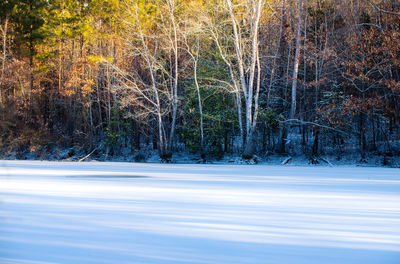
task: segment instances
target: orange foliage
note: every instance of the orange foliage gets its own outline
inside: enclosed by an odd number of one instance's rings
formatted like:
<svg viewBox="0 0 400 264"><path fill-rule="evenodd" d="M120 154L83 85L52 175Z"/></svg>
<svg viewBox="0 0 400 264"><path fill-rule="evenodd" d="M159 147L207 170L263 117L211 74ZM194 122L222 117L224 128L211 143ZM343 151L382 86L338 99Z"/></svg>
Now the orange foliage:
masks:
<svg viewBox="0 0 400 264"><path fill-rule="evenodd" d="M351 113L353 116L362 111L363 112L369 114L370 114L372 110L377 109L382 107L384 103L381 97L374 97L365 99L356 97L354 96L350 96L350 98L346 99L343 103L343 111L349 113Z"/></svg>
<svg viewBox="0 0 400 264"><path fill-rule="evenodd" d="M88 61L82 59L75 65L69 75L69 79L65 84L64 89L60 92L65 96L70 96L74 95L79 92L81 93L83 97L87 97L90 93L94 92L93 85L95 85L94 80L88 77L86 73L87 72L86 68L90 65Z"/></svg>

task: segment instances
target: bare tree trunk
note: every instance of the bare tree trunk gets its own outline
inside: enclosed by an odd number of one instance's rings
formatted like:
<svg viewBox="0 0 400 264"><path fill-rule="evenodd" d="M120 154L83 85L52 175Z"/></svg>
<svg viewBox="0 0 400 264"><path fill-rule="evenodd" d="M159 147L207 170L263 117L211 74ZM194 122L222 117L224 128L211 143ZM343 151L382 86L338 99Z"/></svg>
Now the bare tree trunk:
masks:
<svg viewBox="0 0 400 264"><path fill-rule="evenodd" d="M29 46L29 54L30 52L29 58L30 76L30 92L29 97L31 100L32 96L33 86L34 81L33 66L33 59L34 53L33 40L31 40Z"/></svg>
<svg viewBox="0 0 400 264"><path fill-rule="evenodd" d="M29 49L29 58L30 76L30 87L29 100L29 104L32 105L32 94L34 81L33 66L33 59L35 51L35 49L33 39L33 31L32 27L30 27L29 32L29 39L28 43ZM30 2L29 10L32 11L32 6L33 2Z"/></svg>
<svg viewBox="0 0 400 264"><path fill-rule="evenodd" d="M312 156L315 157L313 158L318 157L319 153L319 132L320 132L318 127L315 127L314 132L314 140L312 150Z"/></svg>
<svg viewBox="0 0 400 264"><path fill-rule="evenodd" d="M302 18L303 8L303 0L299 0L299 15L297 31L296 38L296 48L294 65L293 72L292 80L291 107L289 119L294 120L296 105L297 81L298 75L298 71L300 59L301 39Z"/></svg>
<svg viewBox="0 0 400 264"><path fill-rule="evenodd" d="M247 101L247 87L245 79L245 75L244 71L243 60L241 49L241 45L240 43L239 36L237 28L237 24L234 15L231 0L226 0L231 18L234 34L234 41L237 59L238 61L239 74L241 82L241 85L246 99Z"/></svg>
<svg viewBox="0 0 400 264"><path fill-rule="evenodd" d="M282 40L283 36L284 24L283 26L284 20L285 19L281 19L280 30L279 34L279 38L278 42L279 44L274 54L273 64L268 88L267 99L266 106L267 110L269 108L270 100L270 96L273 84L274 83L275 73L277 65L277 59L279 54L280 48L280 44Z"/></svg>
<svg viewBox="0 0 400 264"><path fill-rule="evenodd" d="M2 30L3 36L3 54L1 70L0 83L0 108L3 104L2 83L4 75L6 58L7 54L7 47L6 49L7 39L8 22L9 18L7 17L6 17L4 25L4 27Z"/></svg>
<svg viewBox="0 0 400 264"><path fill-rule="evenodd" d="M246 149L244 150L243 157L246 158L252 158L254 151L253 137L257 123L258 111L258 106L259 106L258 102L260 89L261 75L261 69L260 64L259 53L257 49L257 59L256 57L257 65L257 81L256 92L254 100L254 110L250 132L248 135L246 143Z"/></svg>
<svg viewBox="0 0 400 264"><path fill-rule="evenodd" d="M243 58L241 50L241 46L239 38L239 36L237 28L237 24L234 15L231 0L226 0L231 18L234 34L234 40L236 55L238 61L239 75L241 85L244 95L246 103L247 101L247 87L245 77L243 62ZM247 132L247 120L249 119L247 106L246 108L246 130ZM236 99L238 100L237 101L238 106L241 105L241 100ZM246 143L242 144L242 148L244 149ZM244 134L243 128L241 128L241 133ZM242 135L242 141L244 137ZM246 132L246 137L247 137L247 133ZM240 94L239 91L238 94ZM238 117L241 118L241 116ZM241 119L240 122L241 124Z"/></svg>
<svg viewBox="0 0 400 264"><path fill-rule="evenodd" d="M139 35L142 45L144 52L144 58L149 68L149 72L151 79L151 86L152 88L155 101L156 113L158 128L158 140L159 146L158 148L160 157L163 158L168 157L169 155L166 144L163 134L163 124L162 117L160 100L158 92L157 87L154 70L151 61L147 45L145 41L143 32L142 31L140 22L138 16L136 12L136 17L138 24Z"/></svg>
<svg viewBox="0 0 400 264"><path fill-rule="evenodd" d="M174 69L173 96L173 104L172 123L171 125L168 146L168 152L172 152L172 146L174 138L176 126L177 113L178 101L178 79L179 75L178 68L178 48L177 31L177 27L175 21L174 13L175 5L175 0L169 0L168 3L170 11L170 16L173 28L173 41L174 63Z"/></svg>
<svg viewBox="0 0 400 264"><path fill-rule="evenodd" d="M62 89L62 83L63 67L62 69L63 63L63 40L64 42L62 35L59 40L59 66L58 87L58 93L60 93ZM64 31L64 25L65 24L61 23L61 30ZM64 1L63 4L62 9L64 9Z"/></svg>
<svg viewBox="0 0 400 264"><path fill-rule="evenodd" d="M245 121L249 124L247 126L246 143L246 147L242 157L250 158L253 156L254 152L253 137L256 126L257 117L258 111L258 101L260 85L261 70L260 66L258 46L258 36L259 22L261 14L261 5L263 1L259 0L254 10L255 14L255 19L252 23L252 53L250 71L248 90L247 107L247 115L250 117ZM258 69L257 74L257 82L255 95L253 100L253 92L256 64ZM253 104L254 99L254 112L252 112Z"/></svg>
<svg viewBox="0 0 400 264"><path fill-rule="evenodd" d="M132 121L134 122L134 132L135 130L134 138L135 136L134 141L134 145L136 149L136 150L140 150L141 146L140 141L141 136L140 131L140 126L138 121L136 120Z"/></svg>
<svg viewBox="0 0 400 264"><path fill-rule="evenodd" d="M308 98L304 95L306 94L306 90L303 91L303 95L302 106L303 106L302 113L300 113L300 119L303 120L307 120L306 103L306 99L304 98ZM304 32L303 47L305 47L307 43L307 23L308 13L306 12L304 20ZM306 84L307 81L307 60L305 54L303 57L303 79ZM305 125L303 124L301 125L302 137L302 145L305 146L306 144L306 140L305 131L309 128Z"/></svg>
<svg viewBox="0 0 400 264"><path fill-rule="evenodd" d="M256 6L251 6L252 12L250 24L251 24L251 54L248 83L246 81L244 67L244 60L241 48L242 43L237 29L238 25L234 16L231 0L226 0L231 18L233 27L234 37L234 44L237 58L242 89L243 89L246 103L246 137L243 155L244 158L249 158L253 156L254 150L252 142L256 122L252 122L256 116L256 114L252 112L258 108L258 92L256 96L257 98L253 98L254 81L255 75L255 70L258 58L258 33L262 1L258 0Z"/></svg>
<svg viewBox="0 0 400 264"><path fill-rule="evenodd" d="M219 50L220 54L220 55L223 60L228 67L230 75L233 85L235 91L236 106L238 114L238 121L239 125L240 135L239 145L240 151L242 151L244 146L243 142L244 138L244 133L242 117L242 107L241 100L240 89L237 83L235 76L233 72L232 65L227 59L225 55L222 50L221 46L219 42L218 37L215 33L216 32L211 32L214 38L214 40Z"/></svg>
<svg viewBox="0 0 400 264"><path fill-rule="evenodd" d="M203 120L203 116L202 103L200 89L197 76L197 70L199 55L199 40L197 40L196 52L196 56L194 59L194 79L196 87L198 98L199 109L200 121L200 153L202 158L204 158L204 137Z"/></svg>
<svg viewBox="0 0 400 264"><path fill-rule="evenodd" d="M281 26L278 52L279 50L279 73L278 75L281 82L279 93L280 91L280 98L281 96L280 103L281 111L285 113L285 108L286 86L287 84L285 80L283 83L284 77L284 69L285 51L287 47L286 34L286 28L288 25L287 19L286 0L284 0L283 3L282 13ZM286 152L287 132L287 128L286 124L282 124L280 131L280 135L277 143L279 152L284 153ZM290 49L288 47L289 53L286 57L290 59Z"/></svg>

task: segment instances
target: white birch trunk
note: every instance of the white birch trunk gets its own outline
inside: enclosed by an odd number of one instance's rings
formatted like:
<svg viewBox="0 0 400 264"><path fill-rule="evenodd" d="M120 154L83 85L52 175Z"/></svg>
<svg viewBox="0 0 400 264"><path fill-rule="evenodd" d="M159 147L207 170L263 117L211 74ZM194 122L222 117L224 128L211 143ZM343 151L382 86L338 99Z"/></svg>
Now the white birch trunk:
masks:
<svg viewBox="0 0 400 264"><path fill-rule="evenodd" d="M194 59L194 79L198 97L199 110L200 120L200 137L201 155L203 158L204 154L204 137L203 120L203 116L202 103L200 89L197 77L197 68L199 56L199 49L200 51L199 45L199 41L197 41L196 53L196 57Z"/></svg>
<svg viewBox="0 0 400 264"><path fill-rule="evenodd" d="M240 40L237 28L237 24L234 15L231 0L226 0L226 2L228 6L229 11L232 22L233 29L234 35L234 44L237 58L238 62L239 74L241 82L241 84L245 97L246 101L247 99L247 87L245 78L243 56L242 56Z"/></svg>
<svg viewBox="0 0 400 264"><path fill-rule="evenodd" d="M247 106L248 112L248 118L246 121L247 125L246 144L246 148L243 156L252 156L254 151L252 142L255 129L256 125L257 114L258 108L258 100L260 85L260 68L258 46L258 35L259 23L261 12L261 7L262 1L258 0L258 2L254 10L255 14L255 19L252 23L252 52L250 72L248 90ZM255 72L256 64L258 69L257 76L257 83L255 95L254 100L254 113L252 113L253 103L253 92Z"/></svg>
<svg viewBox="0 0 400 264"><path fill-rule="evenodd" d="M235 19L231 0L226 0L229 12L232 22L234 37L234 44L238 63L239 73L242 88L244 93L245 99L246 115L245 113L246 127L246 137L243 155L245 158L249 158L253 156L254 151L252 142L256 124L256 120L257 114L252 112L258 110L258 97L259 91L256 91L256 98L253 97L255 70L258 58L258 35L259 23L261 12L262 0L258 0L255 6L252 6L250 26L251 24L251 51L248 83L246 82L244 66L244 60L241 48L241 40L237 28L238 26ZM259 89L259 84L257 84L257 89ZM259 78L258 74L257 78Z"/></svg>
<svg viewBox="0 0 400 264"><path fill-rule="evenodd" d="M175 5L174 0L170 0L168 3L170 11L170 18L172 23L173 29L173 43L174 61L173 94L172 96L173 98L172 106L173 104L172 123L171 125L168 145L168 151L171 152L175 133L177 115L178 99L178 80L179 76L178 67L178 55L179 55L178 51L177 28L175 21L174 13Z"/></svg>
<svg viewBox="0 0 400 264"><path fill-rule="evenodd" d="M161 106L158 92L157 87L154 71L149 54L146 42L145 41L138 16L136 12L136 16L138 24L138 28L140 40L141 40L144 53L144 58L149 68L149 72L151 79L151 86L153 91L155 102L157 122L158 124L158 130L159 138L158 136L159 144L159 151L160 157L164 157L165 156L167 151L165 141L163 135L163 124L161 110Z"/></svg>
<svg viewBox="0 0 400 264"><path fill-rule="evenodd" d="M293 120L295 116L296 104L297 83L298 73L299 64L300 60L301 40L302 17L303 9L303 0L299 0L299 16L297 29L296 40L296 45L295 58L293 70L292 83L291 98L291 102L290 117L289 115L290 120Z"/></svg>
<svg viewBox="0 0 400 264"><path fill-rule="evenodd" d="M223 60L228 67L230 75L234 88L236 103L237 110L238 114L238 121L239 125L240 135L239 145L240 151L242 151L244 146L243 142L244 138L244 133L242 117L242 110L241 97L239 85L238 85L235 77L234 74L231 63L228 61L225 55L222 50L221 46L218 39L218 36L212 32L214 39L215 42L219 50L220 55Z"/></svg>

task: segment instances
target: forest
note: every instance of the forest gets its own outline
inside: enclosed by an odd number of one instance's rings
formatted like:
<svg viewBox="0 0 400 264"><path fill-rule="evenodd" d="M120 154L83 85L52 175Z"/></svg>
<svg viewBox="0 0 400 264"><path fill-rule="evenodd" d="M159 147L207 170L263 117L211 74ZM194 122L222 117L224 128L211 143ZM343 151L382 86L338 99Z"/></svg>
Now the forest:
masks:
<svg viewBox="0 0 400 264"><path fill-rule="evenodd" d="M99 158L132 155L138 160L145 160L149 152L158 153L161 160L168 160L177 153L189 153L204 159L220 159L227 154L249 160L270 155L301 155L313 162L325 155L340 157L356 154L360 161L372 156L393 157L400 156L400 1L394 0L1 0L0 6L0 156L22 158L30 152L37 158L46 159L52 154L62 159L79 151Z"/></svg>

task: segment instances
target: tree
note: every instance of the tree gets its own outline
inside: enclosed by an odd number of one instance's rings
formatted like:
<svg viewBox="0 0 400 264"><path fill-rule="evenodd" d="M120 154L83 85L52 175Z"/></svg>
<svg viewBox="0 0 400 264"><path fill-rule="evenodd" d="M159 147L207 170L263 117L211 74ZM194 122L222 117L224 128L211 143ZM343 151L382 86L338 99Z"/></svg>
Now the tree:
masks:
<svg viewBox="0 0 400 264"><path fill-rule="evenodd" d="M158 7L154 4L139 1L132 6L126 3L127 13L124 21L128 25L128 29L132 38L130 42L134 45L130 45L132 58L139 57L143 60L147 73L148 81L143 80L144 76L138 72L131 74L125 72L121 84L127 89L133 90L138 96L136 100L141 101L140 106L150 113L155 115L158 128L158 149L161 158L167 159L171 158L176 128L178 104L179 53L178 42L180 42L178 34L178 23L176 20L176 11L178 7L178 2L174 0L158 1ZM171 115L171 121L167 118ZM154 34L154 37L149 35Z"/></svg>
<svg viewBox="0 0 400 264"><path fill-rule="evenodd" d="M235 48L241 87L244 95L245 103L245 115L246 133L243 152L243 157L247 159L252 158L254 154L253 137L256 128L258 109L258 103L260 88L260 74L261 70L259 60L259 44L258 39L259 25L262 8L262 1L260 0L254 2L251 1L247 9L247 15L249 20L246 24L249 36L248 42L244 40L239 32L241 30L240 25L235 15L233 6L231 0L226 0L228 10L231 20L233 30L234 44L234 48ZM249 54L244 53L247 49L245 42L249 43ZM246 68L248 68L249 74L245 76ZM248 65L246 66L246 61L248 61ZM256 65L257 67L257 74L256 71Z"/></svg>
<svg viewBox="0 0 400 264"><path fill-rule="evenodd" d="M45 33L42 29L45 22L44 18L46 10L48 3L44 0L20 0L15 3L11 17L14 27L15 37L15 41L21 48L22 52L24 56L24 50L27 50L29 60L30 74L30 91L32 91L34 82L34 57L36 54L36 45L40 44L45 37Z"/></svg>
<svg viewBox="0 0 400 264"><path fill-rule="evenodd" d="M2 87L5 70L6 63L7 59L7 49L8 51L7 43L7 39L9 28L10 17L12 13L13 6L15 5L14 1L10 0L6 0L1 3L0 4L0 19L1 23L0 28L2 40L2 51L0 79L0 107L2 107L3 103L3 89Z"/></svg>

